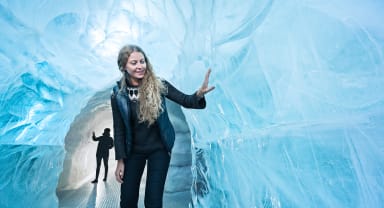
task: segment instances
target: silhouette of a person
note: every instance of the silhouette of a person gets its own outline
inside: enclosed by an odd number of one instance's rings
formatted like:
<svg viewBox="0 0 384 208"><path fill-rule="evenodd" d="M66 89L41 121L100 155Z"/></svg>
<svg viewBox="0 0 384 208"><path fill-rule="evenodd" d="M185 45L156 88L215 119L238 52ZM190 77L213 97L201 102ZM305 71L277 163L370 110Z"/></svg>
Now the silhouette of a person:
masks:
<svg viewBox="0 0 384 208"><path fill-rule="evenodd" d="M110 129L105 127L103 135L98 137L95 136L95 132L93 132L92 138L94 141L98 141L98 144L96 156L97 163L96 174L96 178L90 183L97 183L100 170L101 162L102 158L104 165L105 173L103 181L106 181L107 177L108 169L109 149L113 148L113 139L110 135Z"/></svg>

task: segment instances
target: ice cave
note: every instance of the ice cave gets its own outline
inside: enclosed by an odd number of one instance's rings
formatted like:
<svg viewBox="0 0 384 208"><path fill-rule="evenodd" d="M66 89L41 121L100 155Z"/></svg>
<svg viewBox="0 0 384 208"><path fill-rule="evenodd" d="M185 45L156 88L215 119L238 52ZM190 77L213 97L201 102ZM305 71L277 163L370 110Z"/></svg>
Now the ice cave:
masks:
<svg viewBox="0 0 384 208"><path fill-rule="evenodd" d="M92 130L100 134L103 128L112 126L109 96L112 88L121 75L116 64L118 50L127 43L140 45L147 53L157 74L185 92L192 93L199 87L208 68L212 69L210 83L217 88L207 95L207 108L201 111L186 109L170 103L178 142L172 154L173 169L168 173L164 207L242 208L355 207L383 207L384 200L384 2L377 0L283 0L225 0L221 1L207 0L158 0L69 0L65 1L53 0L0 0L0 185L0 207L35 207L39 208L62 207L107 207L112 204L117 204L118 198L100 198L104 195L118 194L118 187L112 187L113 179L92 189L85 189L94 175L96 146L90 139ZM110 166L116 163L112 155Z"/></svg>

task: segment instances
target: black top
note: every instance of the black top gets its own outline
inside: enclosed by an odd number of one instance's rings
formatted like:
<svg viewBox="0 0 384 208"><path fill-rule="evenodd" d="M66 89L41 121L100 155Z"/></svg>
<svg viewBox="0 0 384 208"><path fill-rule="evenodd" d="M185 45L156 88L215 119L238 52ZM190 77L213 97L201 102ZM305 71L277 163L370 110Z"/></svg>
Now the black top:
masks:
<svg viewBox="0 0 384 208"><path fill-rule="evenodd" d="M148 122L139 122L138 113L138 101L133 99L132 99L130 103L130 111L132 112L130 117L132 129L133 140L132 151L138 153L148 153L154 151L158 149L163 149L165 148L161 141L160 137L160 133L157 122L149 126L148 127ZM130 85L130 90L133 89Z"/></svg>

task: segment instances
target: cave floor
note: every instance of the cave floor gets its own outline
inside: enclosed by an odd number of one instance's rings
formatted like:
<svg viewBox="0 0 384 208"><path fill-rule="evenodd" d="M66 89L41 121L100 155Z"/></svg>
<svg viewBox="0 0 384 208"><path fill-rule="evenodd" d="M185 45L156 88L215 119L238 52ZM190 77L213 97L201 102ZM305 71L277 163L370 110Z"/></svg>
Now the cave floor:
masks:
<svg viewBox="0 0 384 208"><path fill-rule="evenodd" d="M99 183L93 184L89 181L88 183L84 184L79 188L74 190L70 190L62 191L57 193L59 200L59 208L102 208L119 207L120 185L115 179L113 172L115 169L115 164L114 166L110 164L110 169L107 180L106 182L102 181L103 175L103 166L100 171ZM144 174L143 176L138 207L140 208L144 208L143 202L144 186L145 179Z"/></svg>
<svg viewBox="0 0 384 208"><path fill-rule="evenodd" d="M62 191L57 193L59 200L59 208L106 208L119 207L120 188L120 184L116 180L114 176L114 171L116 166L115 162L114 165L110 164L110 169L107 180L106 182L102 181L103 174L100 175L98 183L94 184L91 183L92 179L88 182L84 184L78 189ZM173 195L165 194L163 200L163 208L189 208L190 194L188 191L183 193ZM146 172L144 172L143 177L141 182L139 200L138 204L138 208L144 208L144 198L145 188ZM100 173L103 173L104 170L102 166Z"/></svg>

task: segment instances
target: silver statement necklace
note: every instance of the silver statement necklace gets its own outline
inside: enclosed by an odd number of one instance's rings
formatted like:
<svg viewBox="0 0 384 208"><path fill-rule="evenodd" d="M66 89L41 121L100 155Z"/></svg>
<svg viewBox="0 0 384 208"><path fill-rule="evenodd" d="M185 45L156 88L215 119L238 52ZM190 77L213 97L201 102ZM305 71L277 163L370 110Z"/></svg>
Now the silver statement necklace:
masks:
<svg viewBox="0 0 384 208"><path fill-rule="evenodd" d="M137 87L127 87L128 96L130 100L131 101L135 102L138 101L139 97L139 92Z"/></svg>

